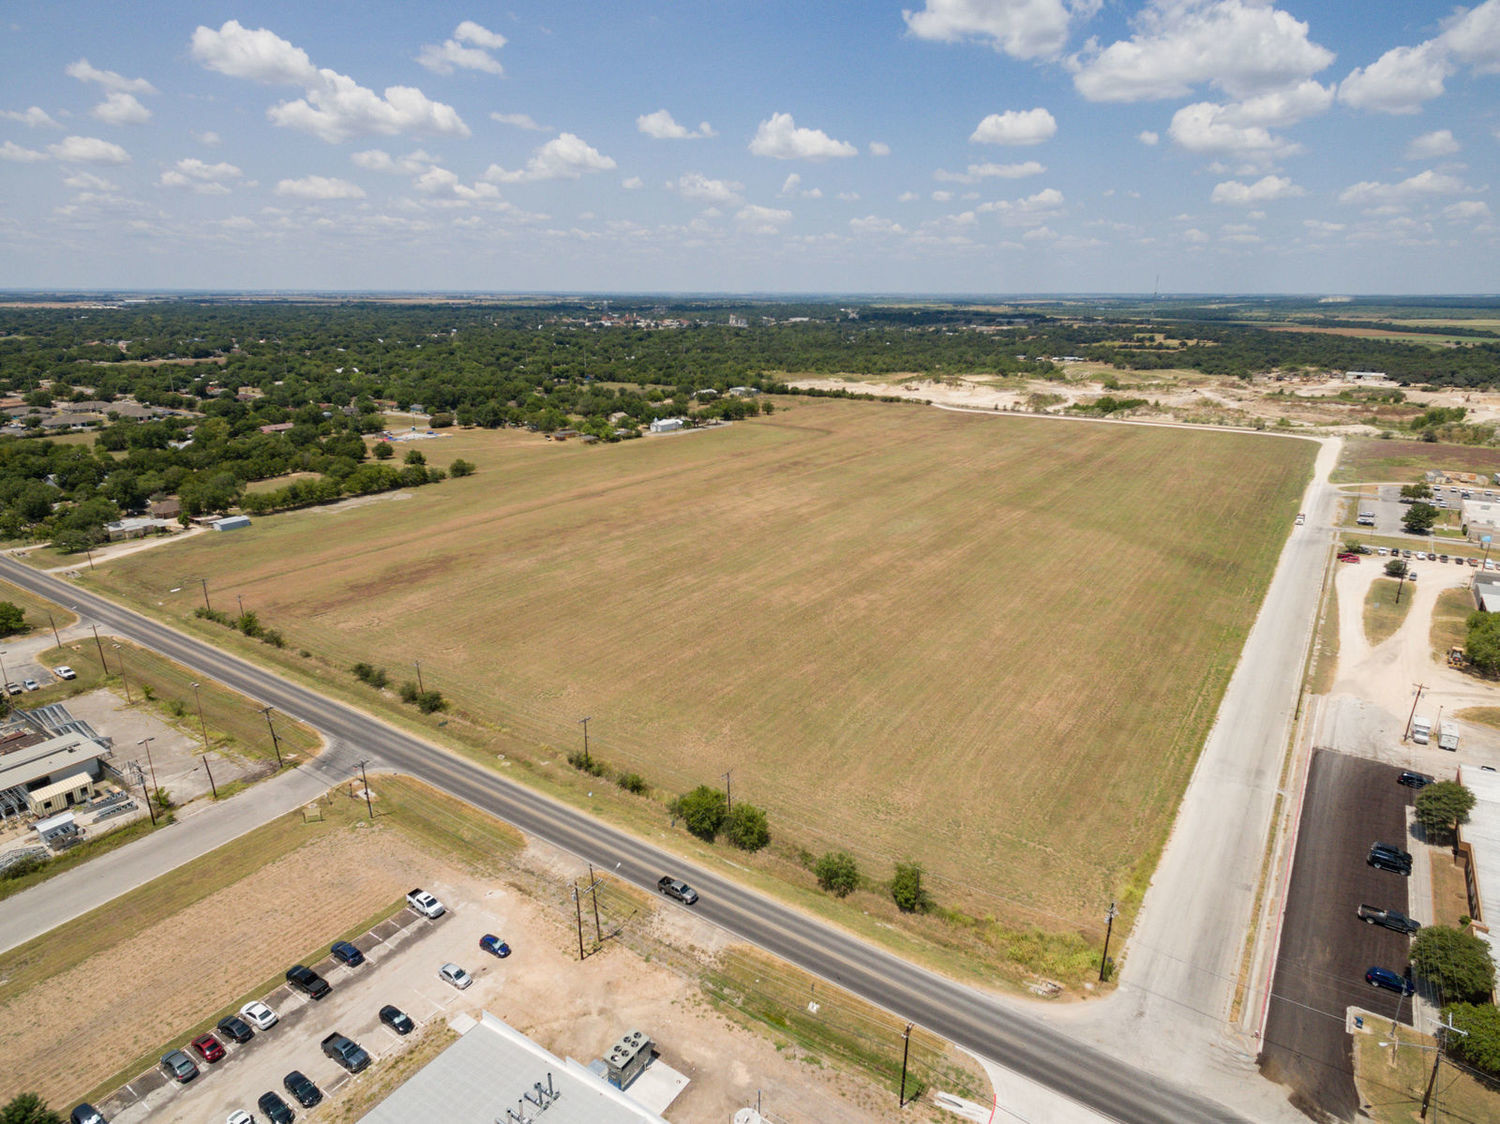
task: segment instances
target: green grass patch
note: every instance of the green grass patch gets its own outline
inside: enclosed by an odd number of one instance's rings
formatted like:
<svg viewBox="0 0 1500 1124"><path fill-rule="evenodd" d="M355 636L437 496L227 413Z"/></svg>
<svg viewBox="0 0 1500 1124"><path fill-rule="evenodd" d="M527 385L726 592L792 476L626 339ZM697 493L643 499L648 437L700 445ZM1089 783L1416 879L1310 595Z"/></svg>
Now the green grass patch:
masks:
<svg viewBox="0 0 1500 1124"><path fill-rule="evenodd" d="M1354 1034L1355 1074L1363 1110L1378 1124L1407 1124L1418 1119L1433 1063L1432 1047L1435 1040L1402 1025L1394 1033L1380 1020L1380 1026L1378 1032ZM1500 1093L1449 1062L1442 1063L1434 1092L1435 1115L1431 1110L1427 1118L1464 1124L1482 1124L1500 1119Z"/></svg>
<svg viewBox="0 0 1500 1124"><path fill-rule="evenodd" d="M1325 695L1331 690L1337 676L1339 649L1339 617L1336 587L1330 580L1327 587L1312 651L1306 685L1307 693L1314 695Z"/></svg>
<svg viewBox="0 0 1500 1124"><path fill-rule="evenodd" d="M1493 474L1500 471L1500 448L1423 442L1414 440L1365 438L1345 438L1338 464L1330 477L1332 483L1353 483L1370 481L1407 483L1422 482L1427 471L1442 471Z"/></svg>
<svg viewBox="0 0 1500 1124"><path fill-rule="evenodd" d="M1455 717L1461 720L1493 728L1500 729L1500 707L1472 707L1459 710L1455 713Z"/></svg>
<svg viewBox="0 0 1500 1124"><path fill-rule="evenodd" d="M50 632L54 623L59 631L77 622L77 616L74 612L8 582L0 581L0 601L9 601L23 610L30 634Z"/></svg>
<svg viewBox="0 0 1500 1124"><path fill-rule="evenodd" d="M1379 644L1394 634L1405 620L1416 592L1414 587L1390 578L1378 578L1371 585L1366 595L1363 610L1363 623L1366 636L1372 646Z"/></svg>
<svg viewBox="0 0 1500 1124"><path fill-rule="evenodd" d="M1439 594L1432 614L1430 630L1430 642L1434 657L1445 662L1449 650L1454 647L1463 647L1467 637L1466 621L1475 608L1472 594L1466 589L1448 589Z"/></svg>

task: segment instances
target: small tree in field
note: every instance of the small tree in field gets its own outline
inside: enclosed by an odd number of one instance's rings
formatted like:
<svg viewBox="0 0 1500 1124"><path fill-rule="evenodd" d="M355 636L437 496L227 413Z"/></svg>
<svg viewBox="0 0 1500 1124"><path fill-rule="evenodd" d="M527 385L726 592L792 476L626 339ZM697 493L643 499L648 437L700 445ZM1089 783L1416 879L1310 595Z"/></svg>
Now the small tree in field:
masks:
<svg viewBox="0 0 1500 1124"><path fill-rule="evenodd" d="M388 442L383 441L375 444L373 454L377 460L387 460L392 459L394 455L394 451Z"/></svg>
<svg viewBox="0 0 1500 1124"><path fill-rule="evenodd" d="M681 817L690 833L712 843L723 826L727 813L727 800L723 792L705 785L700 785L695 789L676 798L669 807L673 815Z"/></svg>
<svg viewBox="0 0 1500 1124"><path fill-rule="evenodd" d="M27 627L22 609L10 601L0 601L0 636L7 636L26 631Z"/></svg>
<svg viewBox="0 0 1500 1124"><path fill-rule="evenodd" d="M731 809L724 820L723 831L730 843L742 850L753 852L763 848L771 841L766 813L757 806L742 802Z"/></svg>
<svg viewBox="0 0 1500 1124"><path fill-rule="evenodd" d="M918 863L897 863L891 886L892 898L902 912L927 912L931 907L931 900L922 884L923 869Z"/></svg>
<svg viewBox="0 0 1500 1124"><path fill-rule="evenodd" d="M1416 818L1426 832L1434 841L1451 842L1456 836L1457 827L1466 820L1475 803L1474 793L1456 781L1442 781L1427 786L1418 795L1415 801Z"/></svg>
<svg viewBox="0 0 1500 1124"><path fill-rule="evenodd" d="M854 891L859 886L859 874L855 858L846 852L839 851L824 853L817 861L814 872L821 887L841 898Z"/></svg>
<svg viewBox="0 0 1500 1124"><path fill-rule="evenodd" d="M1467 1033L1452 1036L1447 1043L1449 1051L1463 1061L1493 1076L1500 1076L1500 1009L1490 1003L1457 1003L1446 1006L1444 1010L1451 1018L1454 1027Z"/></svg>

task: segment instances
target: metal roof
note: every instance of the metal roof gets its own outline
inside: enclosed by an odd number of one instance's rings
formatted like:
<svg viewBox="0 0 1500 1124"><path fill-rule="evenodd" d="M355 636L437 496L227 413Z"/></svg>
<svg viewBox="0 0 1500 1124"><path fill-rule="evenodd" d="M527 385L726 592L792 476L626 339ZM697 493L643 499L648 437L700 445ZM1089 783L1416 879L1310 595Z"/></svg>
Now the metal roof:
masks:
<svg viewBox="0 0 1500 1124"><path fill-rule="evenodd" d="M1489 932L1475 926L1474 932L1489 945L1492 957L1500 964L1500 773L1464 766L1460 773L1460 781L1475 795L1475 804L1466 823L1460 828L1461 838L1472 848L1482 914Z"/></svg>
<svg viewBox="0 0 1500 1124"><path fill-rule="evenodd" d="M519 1120L532 1124L666 1124L666 1120L606 1083L573 1059L562 1060L486 1011L479 1020L452 1045L362 1118L361 1124L508 1124Z"/></svg>

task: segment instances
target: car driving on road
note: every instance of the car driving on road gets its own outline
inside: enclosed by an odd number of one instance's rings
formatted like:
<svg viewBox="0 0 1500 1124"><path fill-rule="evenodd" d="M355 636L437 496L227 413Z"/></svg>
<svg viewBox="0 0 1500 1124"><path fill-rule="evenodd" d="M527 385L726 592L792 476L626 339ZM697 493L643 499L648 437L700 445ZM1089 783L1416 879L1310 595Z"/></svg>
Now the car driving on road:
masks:
<svg viewBox="0 0 1500 1124"><path fill-rule="evenodd" d="M698 893L683 881L664 875L658 882L658 888L660 892L681 902L690 905L696 903L699 898Z"/></svg>

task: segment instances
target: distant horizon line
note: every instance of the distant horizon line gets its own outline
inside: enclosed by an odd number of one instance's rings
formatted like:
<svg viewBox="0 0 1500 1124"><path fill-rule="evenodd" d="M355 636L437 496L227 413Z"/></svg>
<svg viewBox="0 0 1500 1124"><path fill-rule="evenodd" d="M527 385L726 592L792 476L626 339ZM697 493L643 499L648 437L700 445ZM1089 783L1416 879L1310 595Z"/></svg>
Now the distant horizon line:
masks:
<svg viewBox="0 0 1500 1124"><path fill-rule="evenodd" d="M1159 301L1190 299L1299 299L1337 303L1371 300L1500 300L1500 292L1427 292L1415 293L1174 291L1170 292L1088 291L1008 292L795 291L753 290L602 290L568 289L550 290L291 288L200 288L105 287L95 288L40 287L0 287L0 298L33 297L228 296L295 297L414 297L536 299L677 299L812 301L862 300L993 301L1112 299Z"/></svg>

